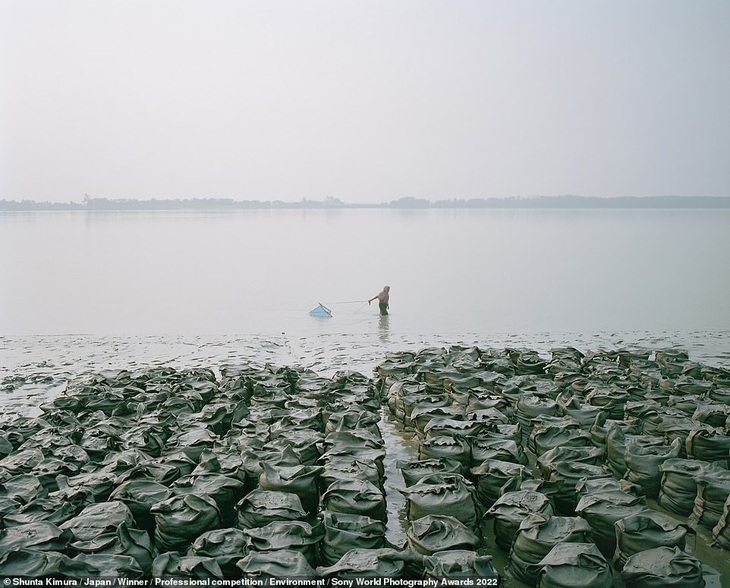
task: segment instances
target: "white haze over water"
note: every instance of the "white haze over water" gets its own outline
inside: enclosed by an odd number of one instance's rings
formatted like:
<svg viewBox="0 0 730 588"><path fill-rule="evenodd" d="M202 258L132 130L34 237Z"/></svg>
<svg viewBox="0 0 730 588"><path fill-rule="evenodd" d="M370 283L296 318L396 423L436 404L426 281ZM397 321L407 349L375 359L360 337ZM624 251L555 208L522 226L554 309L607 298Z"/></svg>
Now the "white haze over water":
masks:
<svg viewBox="0 0 730 588"><path fill-rule="evenodd" d="M350 202L382 202L406 196L431 199L569 194L589 196L730 195L730 75L730 3L724 0L503 1L481 0L432 1L276 0L154 0L4 0L0 5L0 200L80 201L84 194L109 198L178 198L211 197L293 201L334 197Z"/></svg>

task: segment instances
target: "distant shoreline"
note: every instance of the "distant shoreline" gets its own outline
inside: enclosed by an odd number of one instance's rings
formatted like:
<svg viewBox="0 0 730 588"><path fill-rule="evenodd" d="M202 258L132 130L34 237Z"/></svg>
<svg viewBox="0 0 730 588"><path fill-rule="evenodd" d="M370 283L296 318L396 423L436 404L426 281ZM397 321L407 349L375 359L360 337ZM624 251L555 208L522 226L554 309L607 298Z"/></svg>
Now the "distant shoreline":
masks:
<svg viewBox="0 0 730 588"><path fill-rule="evenodd" d="M87 195L82 202L55 203L51 202L0 200L0 211L113 211L136 210L144 211L165 210L275 210L298 209L730 209L730 197L693 196L616 197L547 196L475 199L453 199L432 201L408 197L380 204L347 203L335 198L327 198L321 201L304 199L296 202L245 200L238 200L222 198L166 199L120 199L92 198Z"/></svg>

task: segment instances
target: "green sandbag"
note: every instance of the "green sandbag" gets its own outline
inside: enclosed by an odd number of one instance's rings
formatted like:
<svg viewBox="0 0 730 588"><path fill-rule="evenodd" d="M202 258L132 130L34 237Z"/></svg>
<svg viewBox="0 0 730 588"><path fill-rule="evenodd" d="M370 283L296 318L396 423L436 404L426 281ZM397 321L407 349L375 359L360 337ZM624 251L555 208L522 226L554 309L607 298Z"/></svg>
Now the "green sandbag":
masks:
<svg viewBox="0 0 730 588"><path fill-rule="evenodd" d="M591 526L593 539L606 557L612 557L615 551L616 543L614 524L619 520L627 516L634 515L649 510L644 497L638 497L623 491L607 490L584 495L579 501L576 507L576 513L586 519Z"/></svg>
<svg viewBox="0 0 730 588"><path fill-rule="evenodd" d="M60 528L70 530L76 541L89 541L103 534L115 532L118 527L124 523L129 527L134 527L134 519L130 510L122 501L110 501L92 504L86 507L75 517L61 524Z"/></svg>
<svg viewBox="0 0 730 588"><path fill-rule="evenodd" d="M247 529L244 532L248 539L248 548L260 552L275 551L283 549L287 550L300 551L311 565L316 563L316 547L325 533L320 525L313 526L303 521L274 521L263 527Z"/></svg>
<svg viewBox="0 0 730 588"><path fill-rule="evenodd" d="M541 569L538 563L557 545L563 543L590 543L590 525L583 519L579 517L570 517L554 516L549 514L535 513L527 516L520 524L514 539L506 569L512 576L527 584L534 583Z"/></svg>
<svg viewBox="0 0 730 588"><path fill-rule="evenodd" d="M442 459L428 459L412 461L396 461L396 468L400 471L406 486L412 486L425 476L436 473L445 474L451 474L460 473L462 466L458 461L440 458Z"/></svg>
<svg viewBox="0 0 730 588"><path fill-rule="evenodd" d="M73 534L70 530L61 528L51 523L45 522L36 522L0 529L0 553L6 553L22 549L38 551L64 551L73 539Z"/></svg>
<svg viewBox="0 0 730 588"><path fill-rule="evenodd" d="M628 558L621 573L621 578L626 588L665 588L669 587L684 588L702 588L705 584L703 577L702 565L700 561L676 547L668 547L664 546L646 550L635 554Z"/></svg>
<svg viewBox="0 0 730 588"><path fill-rule="evenodd" d="M244 532L240 529L228 528L208 531L197 537L189 549L186 555L208 557L231 556L242 556L245 550L247 543L247 538Z"/></svg>
<svg viewBox="0 0 730 588"><path fill-rule="evenodd" d="M4 552L0 557L0 577L5 578L21 577L32 578L55 578L67 576L90 577L95 570L81 561L73 560L66 555L55 551L40 551L34 549L20 549Z"/></svg>
<svg viewBox="0 0 730 588"><path fill-rule="evenodd" d="M352 549L377 549L385 546L385 537L386 527L383 522L363 515L356 514L338 513L330 511L325 511L321 514L324 533L320 548L320 560L323 565L334 565L346 553Z"/></svg>
<svg viewBox="0 0 730 588"><path fill-rule="evenodd" d="M149 511L155 516L155 529L154 533L155 543L160 551L178 551L183 552L188 549L196 537L207 531L221 527L221 517L215 501L207 496L188 495L175 495L168 499L153 506Z"/></svg>
<svg viewBox="0 0 730 588"><path fill-rule="evenodd" d="M294 520L305 520L309 514L303 508L300 498L296 494L288 492L265 490L253 490L237 503L236 507L239 527L243 529L261 527L273 521Z"/></svg>
<svg viewBox="0 0 730 588"><path fill-rule="evenodd" d="M479 522L474 488L468 480L459 474L433 474L424 477L416 484L400 491L406 496L408 517L412 521L428 515L446 515L454 517L471 529L476 529Z"/></svg>
<svg viewBox="0 0 730 588"><path fill-rule="evenodd" d="M127 555L91 554L80 554L72 559L72 562L88 567L88 571L82 572L78 569L64 574L70 577L84 578L87 577L122 578L138 579L145 578L146 574L135 558Z"/></svg>
<svg viewBox="0 0 730 588"><path fill-rule="evenodd" d="M353 578L357 577L364 578L399 578L403 577L407 562L414 557L407 552L403 552L390 548L383 548L379 549L355 549L348 551L335 565L316 568L317 574L327 579L334 578Z"/></svg>
<svg viewBox="0 0 730 588"><path fill-rule="evenodd" d="M424 555L431 555L437 552L456 549L474 551L480 543L480 537L472 530L457 519L446 515L428 515L412 521L406 532L409 546L417 553Z"/></svg>
<svg viewBox="0 0 730 588"><path fill-rule="evenodd" d="M213 557L189 556L182 556L174 552L166 552L156 557L152 565L152 578L159 578L213 579L223 579L226 577L218 559Z"/></svg>
<svg viewBox="0 0 730 588"><path fill-rule="evenodd" d="M273 578L280 579L284 578L309 579L316 578L318 574L307 561L305 557L301 552L289 550L279 550L268 552L250 552L236 564L244 578Z"/></svg>
<svg viewBox="0 0 730 588"><path fill-rule="evenodd" d="M435 554L423 556L424 578L480 578L479 583L484 586L499 586L499 574L491 563L492 557L488 555L479 555L476 551L462 550L449 550L433 553ZM489 580L494 580L494 584L490 584Z"/></svg>
<svg viewBox="0 0 730 588"><path fill-rule="evenodd" d="M614 560L617 569L621 569L628 557L638 552L657 547L678 547L684 550L686 534L690 531L688 526L673 518L658 511L649 510L638 514L629 516L619 520L615 523L616 541L617 545Z"/></svg>
<svg viewBox="0 0 730 588"><path fill-rule="evenodd" d="M370 482L356 479L344 479L331 483L321 498L321 509L335 512L365 515L377 520L386 521L386 508L385 497L379 488Z"/></svg>
<svg viewBox="0 0 730 588"><path fill-rule="evenodd" d="M509 551L519 527L528 515L535 513L552 514L552 507L547 496L539 492L528 490L521 490L504 493L486 513L486 516L494 519L494 529L496 544L505 551Z"/></svg>
<svg viewBox="0 0 730 588"><path fill-rule="evenodd" d="M104 533L86 541L75 541L69 546L80 553L107 555L121 555L133 557L141 569L146 573L150 572L152 562L157 552L148 533L138 529L128 528L127 523L122 522L115 532Z"/></svg>
<svg viewBox="0 0 730 588"><path fill-rule="evenodd" d="M541 569L539 577L539 588L611 588L613 585L611 569L608 563L595 545L591 543L564 543L555 546L538 564Z"/></svg>
<svg viewBox="0 0 730 588"><path fill-rule="evenodd" d="M168 487L149 477L146 476L127 480L115 488L110 495L110 500L118 500L127 505L132 513L137 524L141 528L150 529L154 528L154 516L149 512L153 505L169 499L172 493Z"/></svg>
<svg viewBox="0 0 730 588"><path fill-rule="evenodd" d="M274 466L264 462L262 466L263 470L259 480L259 489L294 493L299 496L303 507L309 513L316 513L319 502L318 478L323 468L319 466L306 466L302 465L290 467L282 466Z"/></svg>

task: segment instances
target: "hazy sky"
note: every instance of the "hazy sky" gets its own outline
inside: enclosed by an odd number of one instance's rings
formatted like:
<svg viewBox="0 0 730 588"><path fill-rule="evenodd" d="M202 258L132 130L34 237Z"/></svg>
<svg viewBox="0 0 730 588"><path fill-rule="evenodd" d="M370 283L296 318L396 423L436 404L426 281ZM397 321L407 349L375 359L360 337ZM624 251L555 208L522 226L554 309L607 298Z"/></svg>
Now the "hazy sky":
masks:
<svg viewBox="0 0 730 588"><path fill-rule="evenodd" d="M569 194L592 196L643 195L730 195L730 2L726 0L259 0L0 0L0 200L80 201L85 193L107 198L152 198L232 197L237 199L290 200L336 197L349 202L382 202L405 196L431 199Z"/></svg>

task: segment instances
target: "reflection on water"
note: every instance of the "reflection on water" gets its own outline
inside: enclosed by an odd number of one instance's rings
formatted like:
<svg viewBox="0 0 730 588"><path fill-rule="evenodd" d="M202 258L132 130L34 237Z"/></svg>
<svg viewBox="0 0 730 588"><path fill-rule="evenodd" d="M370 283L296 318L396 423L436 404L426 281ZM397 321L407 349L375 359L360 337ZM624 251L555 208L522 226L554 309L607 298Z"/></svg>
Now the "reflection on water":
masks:
<svg viewBox="0 0 730 588"><path fill-rule="evenodd" d="M389 315L379 315L379 337L382 343L388 343L389 329Z"/></svg>

